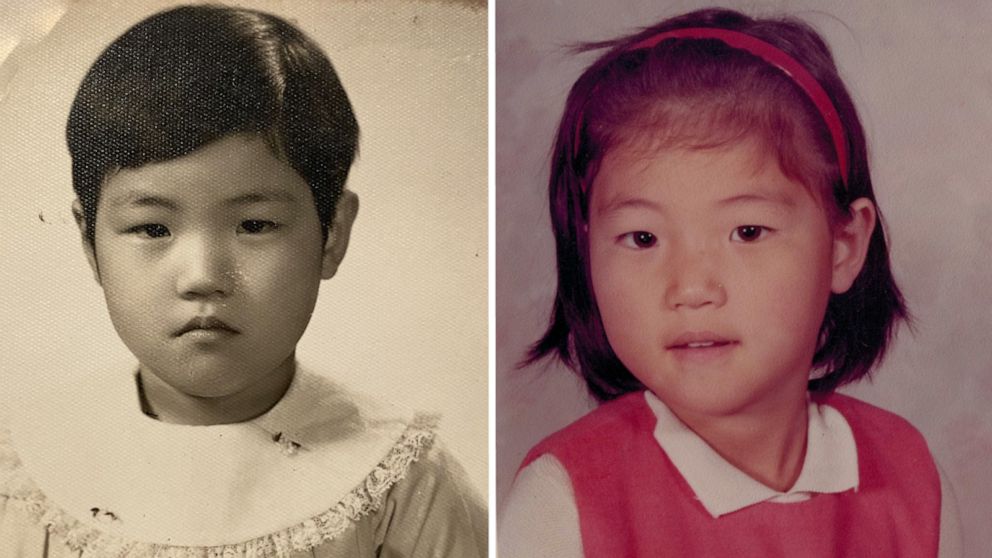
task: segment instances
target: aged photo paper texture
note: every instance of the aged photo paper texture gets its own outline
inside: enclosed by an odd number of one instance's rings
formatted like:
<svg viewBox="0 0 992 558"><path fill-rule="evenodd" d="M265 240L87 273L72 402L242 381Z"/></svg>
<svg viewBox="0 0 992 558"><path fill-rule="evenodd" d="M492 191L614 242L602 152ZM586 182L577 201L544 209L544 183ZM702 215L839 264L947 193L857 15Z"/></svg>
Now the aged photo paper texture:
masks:
<svg viewBox="0 0 992 558"><path fill-rule="evenodd" d="M224 3L272 13L300 28L324 49L345 87L360 127L359 152L346 184L361 201L346 258L334 278L324 282L311 321L297 348L297 359L309 369L353 387L388 406L439 414L441 441L466 472L469 484L484 502L488 485L487 388L487 17L484 2L324 1L292 2L257 0ZM100 288L86 262L70 206L73 199L71 165L65 139L66 119L80 80L105 47L130 26L176 2L50 1L31 3L3 2L0 9L0 220L0 331L5 339L0 366L0 420L18 407L21 393L55 383L80 381L95 374L118 374L137 363L112 327Z"/></svg>

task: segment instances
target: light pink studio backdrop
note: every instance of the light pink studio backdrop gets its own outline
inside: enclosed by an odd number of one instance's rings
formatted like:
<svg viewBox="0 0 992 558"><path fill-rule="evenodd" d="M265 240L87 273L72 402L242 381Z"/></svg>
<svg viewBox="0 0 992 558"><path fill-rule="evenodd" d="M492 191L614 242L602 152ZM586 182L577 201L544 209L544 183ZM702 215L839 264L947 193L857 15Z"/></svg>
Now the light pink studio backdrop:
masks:
<svg viewBox="0 0 992 558"><path fill-rule="evenodd" d="M905 416L922 431L954 487L962 519L967 557L980 558L992 552L992 393L992 31L992 4L978 0L934 3L921 0L875 2L782 1L716 2L755 14L792 14L812 24L826 37L857 105L868 134L874 185L888 224L894 271L918 323L915 336L903 330L874 381L843 390ZM592 405L579 382L558 364L515 370L514 365L544 328L554 293L554 254L545 194L551 141L569 87L592 57L569 55L565 44L614 37L673 15L715 3L684 0L623 2L499 0L496 5L496 392L497 505L508 490L522 457L535 442L585 413Z"/></svg>

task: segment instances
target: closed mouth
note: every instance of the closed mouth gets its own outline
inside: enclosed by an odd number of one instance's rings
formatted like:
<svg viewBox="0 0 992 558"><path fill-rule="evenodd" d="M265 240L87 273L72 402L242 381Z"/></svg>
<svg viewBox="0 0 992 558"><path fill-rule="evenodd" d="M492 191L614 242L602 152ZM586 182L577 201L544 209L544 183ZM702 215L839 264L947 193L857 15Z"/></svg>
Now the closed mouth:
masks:
<svg viewBox="0 0 992 558"><path fill-rule="evenodd" d="M176 332L175 336L179 337L187 333L195 331L219 331L233 333L240 333L237 329L229 325L223 321L213 316L197 316L190 320Z"/></svg>

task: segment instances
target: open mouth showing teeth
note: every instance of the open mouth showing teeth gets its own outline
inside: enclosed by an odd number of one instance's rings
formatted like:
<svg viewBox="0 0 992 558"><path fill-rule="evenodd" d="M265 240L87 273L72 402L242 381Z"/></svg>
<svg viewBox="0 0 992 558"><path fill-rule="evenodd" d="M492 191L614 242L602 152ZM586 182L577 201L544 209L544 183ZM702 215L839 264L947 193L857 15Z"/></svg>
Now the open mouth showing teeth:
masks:
<svg viewBox="0 0 992 558"><path fill-rule="evenodd" d="M688 332L678 336L670 340L667 346L669 350L683 351L690 350L705 350L710 349L714 350L730 346L735 345L740 341L728 338L718 333L699 331L701 332Z"/></svg>
<svg viewBox="0 0 992 558"><path fill-rule="evenodd" d="M720 341L713 340L709 341L698 341L675 344L670 346L671 349L697 349L718 348L734 344L734 341L726 341L722 340Z"/></svg>

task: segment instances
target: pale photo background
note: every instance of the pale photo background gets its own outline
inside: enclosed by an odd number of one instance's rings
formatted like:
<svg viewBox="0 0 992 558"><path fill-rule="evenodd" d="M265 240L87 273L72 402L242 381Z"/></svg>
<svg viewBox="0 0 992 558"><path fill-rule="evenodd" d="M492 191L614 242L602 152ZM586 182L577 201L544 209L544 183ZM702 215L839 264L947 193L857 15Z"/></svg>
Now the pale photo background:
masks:
<svg viewBox="0 0 992 558"><path fill-rule="evenodd" d="M314 38L328 53L352 101L361 128L360 153L347 185L360 196L361 207L344 264L335 278L324 282L312 321L299 346L298 359L308 367L402 407L441 413L441 440L466 468L473 486L485 499L488 485L487 264L487 16L482 2L294 1L259 0L227 3L268 11L288 19ZM175 3L155 2L0 2L0 253L0 328L4 347L0 355L0 400L14 402L23 383L93 373L121 373L113 365L135 361L114 332L99 288L85 262L69 207L73 197L64 129L72 99L83 75L107 44L140 19Z"/></svg>
<svg viewBox="0 0 992 558"><path fill-rule="evenodd" d="M500 0L496 4L496 389L497 504L507 492L522 458L533 444L587 412L593 405L577 379L557 363L514 369L529 345L544 331L553 298L555 281L554 250L546 199L549 152L569 87L596 55L570 55L567 46L578 42L608 39L690 10L719 4L757 15L790 14L811 23L825 36L857 105L868 135L874 186L887 223L894 273L917 320L915 336L904 328L873 381L842 390L902 415L922 431L956 492L968 558L989 556L992 540L992 381L992 86L992 4L978 0L934 3L921 0L874 2L808 0L724 2L682 0L609 2L574 0L567 3Z"/></svg>

